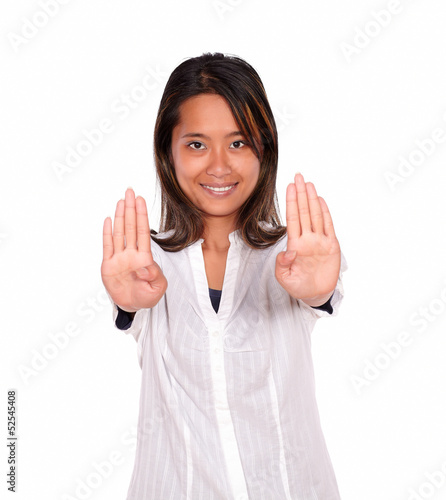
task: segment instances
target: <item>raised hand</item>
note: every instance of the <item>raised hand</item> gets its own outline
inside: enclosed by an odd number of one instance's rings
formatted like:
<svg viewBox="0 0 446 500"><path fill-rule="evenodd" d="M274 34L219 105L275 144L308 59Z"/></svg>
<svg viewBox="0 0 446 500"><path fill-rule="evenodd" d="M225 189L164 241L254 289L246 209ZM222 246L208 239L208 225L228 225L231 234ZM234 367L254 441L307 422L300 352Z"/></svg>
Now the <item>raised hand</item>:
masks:
<svg viewBox="0 0 446 500"><path fill-rule="evenodd" d="M311 182L305 183L302 174L295 174L294 183L288 185L286 196L286 215L288 240L286 252L281 252L277 255L276 262L275 276L279 283L292 297L302 300L312 306L322 305L329 299L336 286L340 270L341 256L339 243L336 237L331 217L325 200L317 194L315 187Z"/></svg>
<svg viewBox="0 0 446 500"><path fill-rule="evenodd" d="M116 305L127 312L134 312L143 308L150 308L156 305L164 294L167 288L167 281L160 268L152 258L149 222L145 200L139 196L135 199L134 191L130 187L125 194L125 199L117 202L113 231L111 218L107 217L104 222L103 231L103 259L101 267L101 276L105 287Z"/></svg>

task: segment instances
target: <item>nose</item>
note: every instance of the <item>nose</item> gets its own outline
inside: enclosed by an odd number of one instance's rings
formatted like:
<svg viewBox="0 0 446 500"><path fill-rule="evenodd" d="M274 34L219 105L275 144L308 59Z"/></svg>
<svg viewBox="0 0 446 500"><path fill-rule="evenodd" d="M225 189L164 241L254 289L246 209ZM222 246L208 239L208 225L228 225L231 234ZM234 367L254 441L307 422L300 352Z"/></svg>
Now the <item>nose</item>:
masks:
<svg viewBox="0 0 446 500"><path fill-rule="evenodd" d="M232 170L228 153L223 147L213 147L210 152L208 159L209 159L206 171L207 174L218 178L228 176L232 171Z"/></svg>

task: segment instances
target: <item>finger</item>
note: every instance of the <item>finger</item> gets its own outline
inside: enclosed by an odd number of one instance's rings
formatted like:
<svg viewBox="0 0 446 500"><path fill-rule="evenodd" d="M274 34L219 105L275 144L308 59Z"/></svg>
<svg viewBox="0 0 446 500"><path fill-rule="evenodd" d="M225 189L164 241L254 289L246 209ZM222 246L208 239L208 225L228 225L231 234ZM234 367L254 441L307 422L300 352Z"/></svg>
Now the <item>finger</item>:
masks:
<svg viewBox="0 0 446 500"><path fill-rule="evenodd" d="M309 206L311 219L311 224L314 232L323 234L324 229L322 212L317 192L312 182L306 183L307 189L307 193Z"/></svg>
<svg viewBox="0 0 446 500"><path fill-rule="evenodd" d="M325 201L322 197L319 196L319 199L323 216L324 229L324 233L328 236L335 236L335 232L333 222L327 205Z"/></svg>
<svg viewBox="0 0 446 500"><path fill-rule="evenodd" d="M139 196L135 199L136 209L136 217L137 237L137 241L138 251L149 253L151 254L150 237L150 229L149 225L147 209L145 201L143 197Z"/></svg>
<svg viewBox="0 0 446 500"><path fill-rule="evenodd" d="M122 198L117 204L115 214L113 232L113 237L114 253L122 252L124 249L124 220L125 202Z"/></svg>
<svg viewBox="0 0 446 500"><path fill-rule="evenodd" d="M103 260L110 259L113 255L113 250L112 227L112 222L110 217L107 217L104 222L103 229Z"/></svg>
<svg viewBox="0 0 446 500"><path fill-rule="evenodd" d="M295 182L297 194L297 203L298 207L300 224L302 233L311 231L311 222L309 209L307 195L306 185L302 174L299 173L295 175Z"/></svg>
<svg viewBox="0 0 446 500"><path fill-rule="evenodd" d="M286 221L287 227L288 241L296 239L301 235L301 231L297 206L297 199L296 188L294 184L290 184L287 186L286 197Z"/></svg>
<svg viewBox="0 0 446 500"><path fill-rule="evenodd" d="M133 189L127 188L125 195L125 213L124 217L125 225L125 236L126 248L132 249L136 249L136 222L135 201L135 197Z"/></svg>

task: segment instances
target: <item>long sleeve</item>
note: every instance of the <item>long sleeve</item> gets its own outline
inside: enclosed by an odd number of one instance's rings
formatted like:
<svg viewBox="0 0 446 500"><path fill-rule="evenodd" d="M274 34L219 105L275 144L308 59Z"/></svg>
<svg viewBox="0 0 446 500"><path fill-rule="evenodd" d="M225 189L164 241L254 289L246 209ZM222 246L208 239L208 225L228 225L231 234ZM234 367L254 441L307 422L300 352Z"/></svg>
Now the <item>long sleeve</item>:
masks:
<svg viewBox="0 0 446 500"><path fill-rule="evenodd" d="M330 314L334 313L333 312L333 308L331 304L331 300L334 294L334 291L333 293L326 303L323 304L319 306L310 306L313 307L315 309L320 309L318 310L326 311Z"/></svg>
<svg viewBox="0 0 446 500"><path fill-rule="evenodd" d="M126 330L130 328L132 324L135 315L123 310L118 306L116 305L118 312L115 323L116 327L121 330Z"/></svg>

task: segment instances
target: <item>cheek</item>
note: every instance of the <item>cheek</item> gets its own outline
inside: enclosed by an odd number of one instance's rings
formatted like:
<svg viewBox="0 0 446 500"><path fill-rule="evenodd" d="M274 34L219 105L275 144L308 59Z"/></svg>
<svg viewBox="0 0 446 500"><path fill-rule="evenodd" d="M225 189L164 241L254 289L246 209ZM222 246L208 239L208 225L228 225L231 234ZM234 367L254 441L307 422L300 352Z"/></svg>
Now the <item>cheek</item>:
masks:
<svg viewBox="0 0 446 500"><path fill-rule="evenodd" d="M260 163L257 158L251 162L251 169L252 187L254 188L257 183L259 177L260 171Z"/></svg>
<svg viewBox="0 0 446 500"><path fill-rule="evenodd" d="M190 199L194 197L194 185L197 173L196 165L194 165L183 156L179 155L175 155L173 163L176 177L179 185L184 194Z"/></svg>
<svg viewBox="0 0 446 500"><path fill-rule="evenodd" d="M187 165L186 163L183 155L177 151L175 151L172 158L173 160L172 162L175 172L177 178L179 183L183 184L187 176Z"/></svg>
<svg viewBox="0 0 446 500"><path fill-rule="evenodd" d="M190 193L189 185L190 187L190 184L189 179L184 174L183 170L181 168L177 168L179 169L176 169L176 175L178 182L179 185L184 194L186 194L188 198Z"/></svg>
<svg viewBox="0 0 446 500"><path fill-rule="evenodd" d="M188 151L181 150L177 151L173 158L174 160L173 164L178 176L180 175L184 178L193 178L197 176L201 168L201 163L200 158L196 158L192 157Z"/></svg>
<svg viewBox="0 0 446 500"><path fill-rule="evenodd" d="M195 176L194 172L189 169L185 168L182 164L179 168L176 168L176 172L177 180L184 192L190 191L192 189L195 182Z"/></svg>

